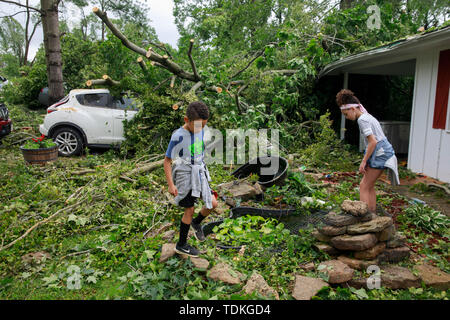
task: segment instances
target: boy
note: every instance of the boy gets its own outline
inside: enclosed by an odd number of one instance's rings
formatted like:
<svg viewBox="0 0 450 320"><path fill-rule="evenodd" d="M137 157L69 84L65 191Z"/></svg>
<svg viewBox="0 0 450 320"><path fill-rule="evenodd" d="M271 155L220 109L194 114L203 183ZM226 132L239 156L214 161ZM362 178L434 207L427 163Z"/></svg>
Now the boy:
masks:
<svg viewBox="0 0 450 320"><path fill-rule="evenodd" d="M195 232L195 237L200 241L204 241L205 239L200 223L204 218L208 216L213 209L217 207L217 194L211 190L208 182L210 178L208 170L204 162L204 155L205 145L203 141L203 129L207 122L209 117L209 111L207 106L203 102L197 101L189 104L184 118L185 124L173 133L165 156L164 167L169 193L175 196L175 203L180 206L185 208L180 224L179 240L175 249L176 253L184 254L195 257L199 255L199 251L195 248L187 244L187 237L191 224ZM194 210L194 206L200 196L205 204L197 217L193 220ZM174 160L173 165L172 169L172 160ZM211 196L215 193L215 197Z"/></svg>

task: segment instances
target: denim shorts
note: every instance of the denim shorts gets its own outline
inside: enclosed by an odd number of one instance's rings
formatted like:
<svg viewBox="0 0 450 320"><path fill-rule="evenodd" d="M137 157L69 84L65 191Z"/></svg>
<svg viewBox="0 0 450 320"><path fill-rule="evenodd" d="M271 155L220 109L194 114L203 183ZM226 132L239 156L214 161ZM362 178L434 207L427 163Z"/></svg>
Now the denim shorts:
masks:
<svg viewBox="0 0 450 320"><path fill-rule="evenodd" d="M394 150L392 146L387 139L382 139L384 140L379 141L376 146L371 156L368 160L367 162L369 167L376 169L385 169L385 162L395 154Z"/></svg>

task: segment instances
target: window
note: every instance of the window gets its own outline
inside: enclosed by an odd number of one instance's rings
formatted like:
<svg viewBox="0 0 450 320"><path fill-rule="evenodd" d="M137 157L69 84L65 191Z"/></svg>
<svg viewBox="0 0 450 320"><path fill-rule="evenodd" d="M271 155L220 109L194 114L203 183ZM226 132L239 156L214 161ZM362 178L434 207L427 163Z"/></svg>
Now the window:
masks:
<svg viewBox="0 0 450 320"><path fill-rule="evenodd" d="M124 97L120 97L122 98L115 98L114 101L114 107L117 109L123 110L127 110L138 111L139 110L134 101L132 98Z"/></svg>
<svg viewBox="0 0 450 320"><path fill-rule="evenodd" d="M111 96L107 93L99 93L95 94L91 94L77 95L76 97L79 103L85 106L101 107L108 108L112 108L112 101Z"/></svg>

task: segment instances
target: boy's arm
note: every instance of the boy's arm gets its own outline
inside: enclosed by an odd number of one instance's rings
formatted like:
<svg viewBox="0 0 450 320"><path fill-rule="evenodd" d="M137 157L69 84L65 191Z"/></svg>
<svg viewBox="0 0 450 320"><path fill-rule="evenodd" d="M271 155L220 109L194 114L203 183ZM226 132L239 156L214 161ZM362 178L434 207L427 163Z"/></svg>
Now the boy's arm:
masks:
<svg viewBox="0 0 450 320"><path fill-rule="evenodd" d="M167 180L169 193L170 193L175 196L178 194L178 191L176 187L173 182L172 175L172 159L165 156L164 163L164 168L166 179Z"/></svg>

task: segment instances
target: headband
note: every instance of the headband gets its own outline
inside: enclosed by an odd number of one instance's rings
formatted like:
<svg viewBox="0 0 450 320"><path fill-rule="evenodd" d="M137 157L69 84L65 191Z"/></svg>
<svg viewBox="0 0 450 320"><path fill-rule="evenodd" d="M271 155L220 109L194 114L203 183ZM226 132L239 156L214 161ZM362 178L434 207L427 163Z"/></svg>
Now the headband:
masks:
<svg viewBox="0 0 450 320"><path fill-rule="evenodd" d="M349 109L353 107L355 108L359 107L362 113L368 113L366 109L360 104L347 104L340 107L341 110Z"/></svg>

